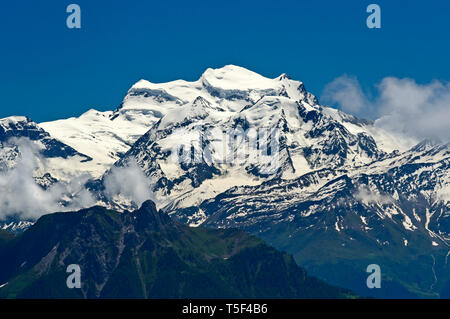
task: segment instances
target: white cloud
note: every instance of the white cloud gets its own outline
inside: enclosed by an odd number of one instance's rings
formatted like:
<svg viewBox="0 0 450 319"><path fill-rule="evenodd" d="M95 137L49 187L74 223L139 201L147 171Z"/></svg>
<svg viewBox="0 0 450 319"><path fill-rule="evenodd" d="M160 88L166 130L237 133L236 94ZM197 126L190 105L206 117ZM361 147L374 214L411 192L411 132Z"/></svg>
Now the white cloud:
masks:
<svg viewBox="0 0 450 319"><path fill-rule="evenodd" d="M104 182L105 189L104 193L109 200L115 202L124 202L122 201L130 202L137 206L141 206L146 200L153 199L153 195L151 191L151 181L144 173L134 159L128 159L127 165L123 167L118 167L114 166L105 177Z"/></svg>
<svg viewBox="0 0 450 319"><path fill-rule="evenodd" d="M355 198L360 201L366 205L373 204L380 204L384 205L386 204L390 204L394 202L392 198L388 196L380 194L379 192L370 190L367 186L361 185L360 185L356 194L355 193Z"/></svg>
<svg viewBox="0 0 450 319"><path fill-rule="evenodd" d="M384 78L379 86L380 96L377 102L380 118L376 121L376 125L396 132L410 135L419 138L438 138L446 141L450 140L450 83L445 84L437 81L424 85L417 84L414 80L408 79Z"/></svg>
<svg viewBox="0 0 450 319"><path fill-rule="evenodd" d="M426 84L418 84L412 79L400 79L393 77L384 78L377 87L379 95L375 98L370 100L363 92L355 77L341 76L326 86L323 97L325 102L339 106L344 111L359 116L377 117L376 125L392 132L405 135L419 139L430 138L440 139L445 142L450 140L450 83L436 81Z"/></svg>
<svg viewBox="0 0 450 319"><path fill-rule="evenodd" d="M45 158L40 155L44 147L38 142L23 138L12 138L7 143L12 147L16 146L19 151L19 156L15 165L0 174L0 221L10 217L15 217L22 220L34 220L45 214L56 212L73 211L85 208L91 207L97 203L97 199L85 186L91 176L87 175L75 176L67 182L56 182L45 190L35 182L34 175L39 167L45 167ZM105 188L104 193L109 200L117 202L125 202L140 206L146 200L153 199L150 180L133 160L129 160L125 167L113 167L105 178L104 183Z"/></svg>
<svg viewBox="0 0 450 319"><path fill-rule="evenodd" d="M38 167L40 162L46 160L39 155L43 146L37 143L24 138L16 139L9 139L9 143L17 146L20 154L17 164L11 169L0 174L0 221L11 216L17 216L22 219L35 219L45 214L58 211L66 211L79 209L94 205L95 201L92 195L84 188L84 184L87 180L87 176L74 178L70 183L57 182L46 190L39 186L33 178L33 174ZM76 194L70 198L70 202L63 204L62 199L66 197L69 201L69 194Z"/></svg>
<svg viewBox="0 0 450 319"><path fill-rule="evenodd" d="M333 105L338 104L342 110L342 111L356 115L368 114L372 111L372 106L362 90L357 78L353 76L344 75L337 78L325 86L321 99L325 103Z"/></svg>

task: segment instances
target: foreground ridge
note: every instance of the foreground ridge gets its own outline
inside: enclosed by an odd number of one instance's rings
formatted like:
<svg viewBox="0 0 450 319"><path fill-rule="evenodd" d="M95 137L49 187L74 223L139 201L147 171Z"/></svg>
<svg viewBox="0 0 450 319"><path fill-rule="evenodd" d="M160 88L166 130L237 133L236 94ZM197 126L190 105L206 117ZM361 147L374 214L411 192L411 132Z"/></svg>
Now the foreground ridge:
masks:
<svg viewBox="0 0 450 319"><path fill-rule="evenodd" d="M95 207L72 213L58 213L44 216L22 235L16 237L0 232L0 283L0 297L5 298L345 298L355 296L348 291L330 286L319 280L308 276L304 270L297 266L291 256L279 252L255 238L237 230L194 229L174 221L166 214L157 211L153 202L147 201L138 211L119 213L100 207ZM66 267L75 264L81 268L81 289L69 289L66 285ZM278 279L274 284L273 275Z"/></svg>

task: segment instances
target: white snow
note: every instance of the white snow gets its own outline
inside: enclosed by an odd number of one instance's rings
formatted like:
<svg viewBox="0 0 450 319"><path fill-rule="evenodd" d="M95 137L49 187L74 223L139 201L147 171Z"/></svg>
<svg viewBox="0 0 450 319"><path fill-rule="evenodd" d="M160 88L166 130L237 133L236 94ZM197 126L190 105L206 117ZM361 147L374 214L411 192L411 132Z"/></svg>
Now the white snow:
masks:
<svg viewBox="0 0 450 319"><path fill-rule="evenodd" d="M364 225L368 225L366 219L366 217L360 216L361 219Z"/></svg>
<svg viewBox="0 0 450 319"><path fill-rule="evenodd" d="M140 121L130 121L123 117L118 117L111 121L113 112L99 112L94 110L90 110L77 118L73 118L38 124L45 130L58 139L80 152L93 158L93 161L88 162L72 167L89 173L95 177L99 177L115 162L119 159L119 154L126 152L135 141L149 129L151 122L145 124Z"/></svg>
<svg viewBox="0 0 450 319"><path fill-rule="evenodd" d="M336 231L340 232L341 231L339 227L339 217L337 217L337 219L334 226L335 226Z"/></svg>
<svg viewBox="0 0 450 319"><path fill-rule="evenodd" d="M207 81L211 86L220 88L226 90L262 90L274 88L274 83L276 80L267 78L260 75L259 74L238 66L228 65L219 69L207 69L203 74L201 78L203 81Z"/></svg>

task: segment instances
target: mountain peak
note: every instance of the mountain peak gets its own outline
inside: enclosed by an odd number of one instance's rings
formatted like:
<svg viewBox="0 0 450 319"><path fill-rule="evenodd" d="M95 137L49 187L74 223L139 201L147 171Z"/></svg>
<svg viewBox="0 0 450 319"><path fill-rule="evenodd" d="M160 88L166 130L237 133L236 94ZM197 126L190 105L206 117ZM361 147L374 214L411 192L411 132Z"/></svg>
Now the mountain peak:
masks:
<svg viewBox="0 0 450 319"><path fill-rule="evenodd" d="M132 222L139 230L146 229L150 229L154 230L161 231L167 226L176 227L177 225L176 221L172 220L169 215L161 212L157 210L156 205L153 201L149 200L145 201L139 209L133 212L131 212L129 216L133 218ZM122 215L126 220L127 216Z"/></svg>
<svg viewBox="0 0 450 319"><path fill-rule="evenodd" d="M150 200L146 200L141 206L141 210L149 211L154 212L156 212L157 211L156 206L154 202Z"/></svg>
<svg viewBox="0 0 450 319"><path fill-rule="evenodd" d="M211 103L209 102L204 98L200 96L199 96L194 100L193 105L194 106L207 107L211 107Z"/></svg>
<svg viewBox="0 0 450 319"><path fill-rule="evenodd" d="M147 88L152 86L153 83L149 82L150 81L143 79L141 79L134 84L133 84L130 90L133 89Z"/></svg>
<svg viewBox="0 0 450 319"><path fill-rule="evenodd" d="M5 141L12 137L27 137L31 139L37 139L37 136L42 135L48 136L48 134L38 127L36 123L29 118L24 116L13 116L1 119L0 120L0 141Z"/></svg>
<svg viewBox="0 0 450 319"><path fill-rule="evenodd" d="M10 125L15 125L18 123L34 123L29 117L23 116L12 116L8 117L0 119L0 126L7 127L12 126Z"/></svg>
<svg viewBox="0 0 450 319"><path fill-rule="evenodd" d="M131 86L130 91L140 89L152 89L170 86L168 87L181 85L202 83L214 87L219 87L223 89L234 89L238 90L253 89L272 89L278 86L277 81L288 80L292 81L291 77L284 73L274 79L263 76L260 74L240 66L230 64L219 68L207 68L198 80L199 81L189 82L182 80L178 80L162 83L154 83L144 79L141 79Z"/></svg>
<svg viewBox="0 0 450 319"><path fill-rule="evenodd" d="M228 74L232 73L247 74L247 76L260 76L259 74L243 67L235 65L230 64L219 68L207 68L203 74L204 75L212 74L213 73L218 75L221 74Z"/></svg>
<svg viewBox="0 0 450 319"><path fill-rule="evenodd" d="M284 73L280 75L277 79L281 81L282 80L286 80L284 79L291 80L291 77L285 73Z"/></svg>
<svg viewBox="0 0 450 319"><path fill-rule="evenodd" d="M267 89L273 89L275 85L274 80L263 76L255 72L249 70L245 68L233 65L227 65L221 68L215 69L208 68L199 79L205 84L209 86L216 87L227 90L235 90L258 89L262 90Z"/></svg>

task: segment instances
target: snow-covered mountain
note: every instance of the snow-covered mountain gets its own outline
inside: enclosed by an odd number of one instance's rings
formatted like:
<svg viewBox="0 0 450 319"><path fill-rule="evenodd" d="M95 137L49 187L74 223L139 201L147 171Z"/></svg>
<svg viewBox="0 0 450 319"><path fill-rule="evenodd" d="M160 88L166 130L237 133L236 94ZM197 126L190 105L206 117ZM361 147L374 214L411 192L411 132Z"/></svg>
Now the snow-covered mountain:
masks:
<svg viewBox="0 0 450 319"><path fill-rule="evenodd" d="M137 118L146 118L145 123L153 123L144 134L115 165L123 167L130 157L134 158L156 185L158 206L170 210L198 205L204 200L211 198L235 186L246 185L258 185L265 181L278 177L289 180L321 168L358 167L393 155L396 150L405 150L411 145L411 141L404 141L375 126L372 122L358 119L331 108L321 106L313 95L307 92L302 82L291 80L285 73L274 79L269 79L241 67L227 66L220 69L209 69L195 82L177 81L161 84L153 84L142 80L133 86L113 119L128 118L131 124ZM271 138L275 139L278 156L276 163L271 163L273 156L265 156L262 149L244 150L252 136L267 133L257 143L268 144ZM184 150L185 160L176 153ZM199 224L202 220L196 218L193 224ZM238 135L235 139L230 139L231 134Z"/></svg>
<svg viewBox="0 0 450 319"><path fill-rule="evenodd" d="M310 272L331 282L369 294L374 291L365 291L365 267L370 263L380 263L386 272L386 288L379 296L399 295L404 296L436 296L450 290L450 274L448 263L450 236L450 207L449 144L416 140L388 132L370 121L357 118L335 109L320 105L315 96L307 92L303 83L289 78L286 74L270 79L243 68L231 65L218 69L207 69L197 81L190 82L181 80L157 84L142 80L133 85L115 111L102 112L91 110L79 117L39 124L38 130L60 148L71 150L64 160L54 164L61 169L36 176L43 185L61 177L64 170L68 176L74 171L89 173L93 179L86 185L100 203L118 209L136 209L140 203L121 197L112 198L105 195L105 189L115 169L125 168L133 161L151 181L143 186L150 187L158 207L191 226L238 227L260 236L276 247L292 253L300 264L306 266ZM2 145L2 158L13 158L13 152ZM423 281L416 280L422 274ZM335 272L327 271L334 266Z"/></svg>
<svg viewBox="0 0 450 319"><path fill-rule="evenodd" d="M92 158L65 144L52 136L40 126L27 117L16 116L0 119L0 171L6 171L15 167L20 159L20 147L28 148L31 153L36 152L36 155L46 159L40 162L39 167L34 176L41 186L47 187L52 178L61 179L65 179L77 172L73 168L88 164Z"/></svg>
<svg viewBox="0 0 450 319"><path fill-rule="evenodd" d="M7 230L15 233L23 231L35 222L33 218L58 208L57 202L63 205L76 197L83 185L75 187L74 181L81 183L89 177L82 177L85 173L87 167L91 166L92 158L84 154L56 139L29 118L20 116L0 119L0 229Z"/></svg>
<svg viewBox="0 0 450 319"><path fill-rule="evenodd" d="M378 262L383 264L388 278L385 290L378 296L436 296L446 289L450 275L447 263L450 239L449 186L449 145L398 137L377 127L373 122L359 119L334 109L321 106L315 97L306 91L302 83L290 79L285 75L270 80L242 68L230 66L217 70L209 70L196 82L175 82L165 86L173 101L189 101L171 109L151 127L115 165L121 168L133 157L153 183L159 207L191 226L238 227L258 235L277 247L290 252L313 273L337 284L346 285L362 293L374 294L364 286L364 265ZM247 147L245 140L251 133L238 137L241 131L251 132L252 128L277 133L277 164L275 170L268 170L272 156L265 156L259 148L246 152L237 160L239 151ZM423 273L424 282L409 281L407 268L397 266L400 261L415 269L409 275ZM262 145L270 144L270 133L258 140ZM337 265L333 276L325 270L333 264ZM192 87L197 87L195 93L182 95L178 92L190 92ZM114 203L126 209L130 203ZM349 280L350 274L357 274L358 280ZM237 137L232 143L229 136Z"/></svg>
<svg viewBox="0 0 450 319"><path fill-rule="evenodd" d="M234 119L235 120L246 116L251 120L251 113L266 112L267 116L281 116L281 112L290 112L286 108L294 109L294 113L283 115L287 121L297 121L295 112L296 102L305 109L305 116L314 117L316 113L311 111L320 108L326 118L332 118L356 135L360 133L369 133L383 151L389 152L411 146L411 141L406 145L382 130L374 127L372 123L357 120L353 117L330 108L322 108L317 105L317 99L306 91L302 82L292 80L284 74L274 79L266 78L256 73L240 67L229 65L219 69L207 69L198 81L190 82L180 80L164 83L151 83L143 79L132 86L123 100L115 111L102 112L91 109L80 117L38 124L54 137L93 159L93 165L87 169L95 177L100 176L115 162L144 134L157 122L166 116L161 125L167 127L176 123L183 114L190 112L190 107L198 97L210 105L215 114L209 114L211 118L219 116L223 122ZM255 117L253 125L259 125L265 120L261 118L259 123ZM290 123L298 126L302 123Z"/></svg>

